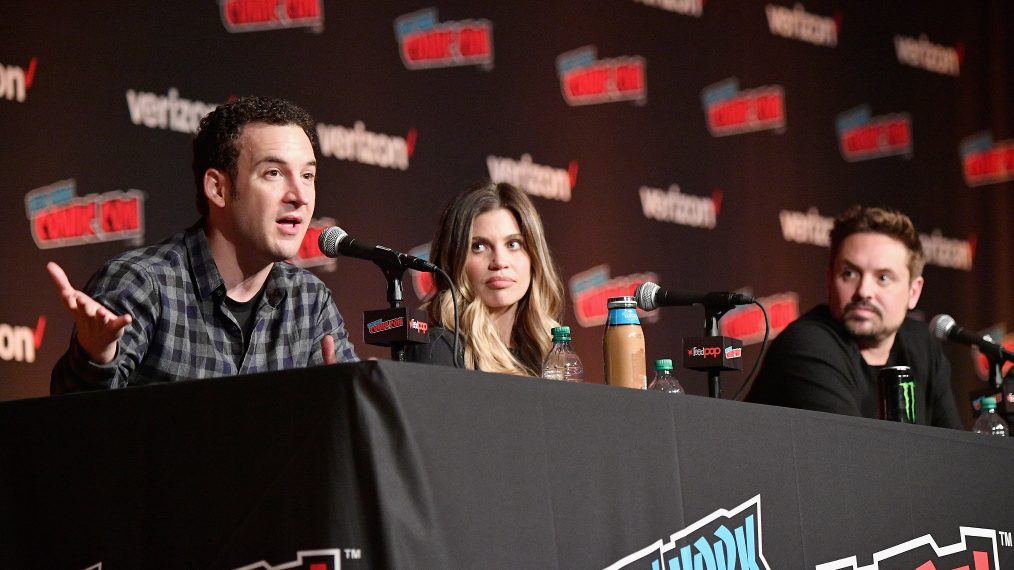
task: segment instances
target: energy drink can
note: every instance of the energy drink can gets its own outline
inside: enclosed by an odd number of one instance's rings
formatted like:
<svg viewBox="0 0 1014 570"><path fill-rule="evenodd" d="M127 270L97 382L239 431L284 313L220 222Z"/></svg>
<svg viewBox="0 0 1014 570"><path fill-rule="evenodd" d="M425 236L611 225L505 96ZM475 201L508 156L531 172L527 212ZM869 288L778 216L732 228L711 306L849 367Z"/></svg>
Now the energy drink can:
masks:
<svg viewBox="0 0 1014 570"><path fill-rule="evenodd" d="M909 366L894 366L882 368L879 373L878 379L880 394L880 418L886 420L913 424L917 423L916 416L916 404L915 383Z"/></svg>

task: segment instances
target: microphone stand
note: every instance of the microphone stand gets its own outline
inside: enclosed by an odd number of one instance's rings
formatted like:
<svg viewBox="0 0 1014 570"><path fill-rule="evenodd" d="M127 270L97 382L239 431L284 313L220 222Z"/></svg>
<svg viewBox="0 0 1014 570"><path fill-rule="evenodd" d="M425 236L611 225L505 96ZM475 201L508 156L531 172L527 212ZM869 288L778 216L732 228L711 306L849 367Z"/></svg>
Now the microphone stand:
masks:
<svg viewBox="0 0 1014 570"><path fill-rule="evenodd" d="M409 344L428 344L428 325L420 311L411 310L403 306L403 275L406 270L396 252L390 250L388 255L371 260L382 270L387 281L387 298L389 309L364 311L364 336L368 344L390 347L392 360L404 362L406 349ZM370 330L371 321L382 325L376 330Z"/></svg>
<svg viewBox="0 0 1014 570"><path fill-rule="evenodd" d="M704 333L705 337L719 337L719 327L718 322L727 311L726 309L709 305L705 305L705 320ZM722 369L721 365L707 368L709 396L717 399L721 397L720 373Z"/></svg>
<svg viewBox="0 0 1014 570"><path fill-rule="evenodd" d="M387 291L387 300L391 309L398 309L402 308L403 296L403 289L402 282L405 269L399 265L397 269L387 267L383 268L384 275L388 282ZM408 343L402 342L392 342L390 347L392 360L401 362L405 362L405 348Z"/></svg>
<svg viewBox="0 0 1014 570"><path fill-rule="evenodd" d="M683 338L684 353L684 368L707 372L709 396L713 398L721 398L720 372L724 370L742 370L742 341L735 338L719 335L719 321L726 312L736 307L728 302L704 302L705 314L704 336L696 338Z"/></svg>

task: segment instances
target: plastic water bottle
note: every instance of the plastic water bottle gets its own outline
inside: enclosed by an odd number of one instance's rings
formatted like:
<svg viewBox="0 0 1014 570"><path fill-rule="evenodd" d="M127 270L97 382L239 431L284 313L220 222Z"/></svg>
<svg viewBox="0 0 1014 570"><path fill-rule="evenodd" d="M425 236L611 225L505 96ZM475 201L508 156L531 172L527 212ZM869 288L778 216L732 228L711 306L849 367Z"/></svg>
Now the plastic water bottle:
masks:
<svg viewBox="0 0 1014 570"><path fill-rule="evenodd" d="M552 328L553 346L542 366L542 377L547 379L574 382L582 382L584 377L584 369L583 364L571 345L571 336L570 327L566 326Z"/></svg>
<svg viewBox="0 0 1014 570"><path fill-rule="evenodd" d="M673 394L684 394L685 392L683 388L676 378L673 373L673 364L671 359L660 359L655 362L656 375L654 379L648 387L648 390L657 391Z"/></svg>
<svg viewBox="0 0 1014 570"><path fill-rule="evenodd" d="M982 399L982 412L973 425L972 432L977 433L1005 437L1009 435L1009 427L1005 421L996 412L997 403L995 397L986 397Z"/></svg>

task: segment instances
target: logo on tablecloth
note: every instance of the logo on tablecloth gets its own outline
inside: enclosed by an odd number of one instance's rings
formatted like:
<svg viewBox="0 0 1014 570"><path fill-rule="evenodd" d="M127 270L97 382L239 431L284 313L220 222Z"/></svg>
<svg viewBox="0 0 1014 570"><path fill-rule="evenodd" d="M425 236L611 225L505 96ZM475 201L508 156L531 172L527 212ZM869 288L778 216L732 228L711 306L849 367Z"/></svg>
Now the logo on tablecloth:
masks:
<svg viewBox="0 0 1014 570"><path fill-rule="evenodd" d="M262 561L241 567L234 570L341 570L343 559L354 560L359 560L362 556L360 549L332 549L308 551L298 551L296 560L275 565Z"/></svg>
<svg viewBox="0 0 1014 570"><path fill-rule="evenodd" d="M928 534L893 547L874 553L872 564L859 566L856 555L831 562L817 565L815 570L882 570L900 568L919 570L1000 570L997 555L997 531L990 529L960 527L961 541L949 546L939 547L932 536Z"/></svg>
<svg viewBox="0 0 1014 570"><path fill-rule="evenodd" d="M731 510L720 509L703 519L665 539L659 539L654 543L608 566L606 570L646 570L716 568L731 570L771 570L764 558L761 537L760 494Z"/></svg>

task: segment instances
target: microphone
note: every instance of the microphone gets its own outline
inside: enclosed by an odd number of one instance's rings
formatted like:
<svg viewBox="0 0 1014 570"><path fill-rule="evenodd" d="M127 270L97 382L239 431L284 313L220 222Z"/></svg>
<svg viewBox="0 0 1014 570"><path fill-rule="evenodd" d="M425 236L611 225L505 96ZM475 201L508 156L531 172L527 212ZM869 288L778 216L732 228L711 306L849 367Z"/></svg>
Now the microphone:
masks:
<svg viewBox="0 0 1014 570"><path fill-rule="evenodd" d="M332 226L321 233L318 239L319 248L326 256L334 258L340 255L372 261L384 269L411 269L424 272L434 272L440 270L437 266L420 258L396 251L386 247L373 244L352 237L340 227Z"/></svg>
<svg viewBox="0 0 1014 570"><path fill-rule="evenodd" d="M1014 362L1014 353L1006 349L1001 345L994 342L987 336L977 335L969 332L957 325L955 320L948 314L938 314L930 321L929 326L931 332L937 339L948 340L971 346L976 346L985 354L999 360L1006 360Z"/></svg>
<svg viewBox="0 0 1014 570"><path fill-rule="evenodd" d="M738 305L750 304L756 301L753 297L745 294L729 292L715 292L705 293L664 289L652 282L644 282L637 287L634 294L638 307L646 311L651 311L663 306L687 306L700 304L710 308L721 309L731 309Z"/></svg>

